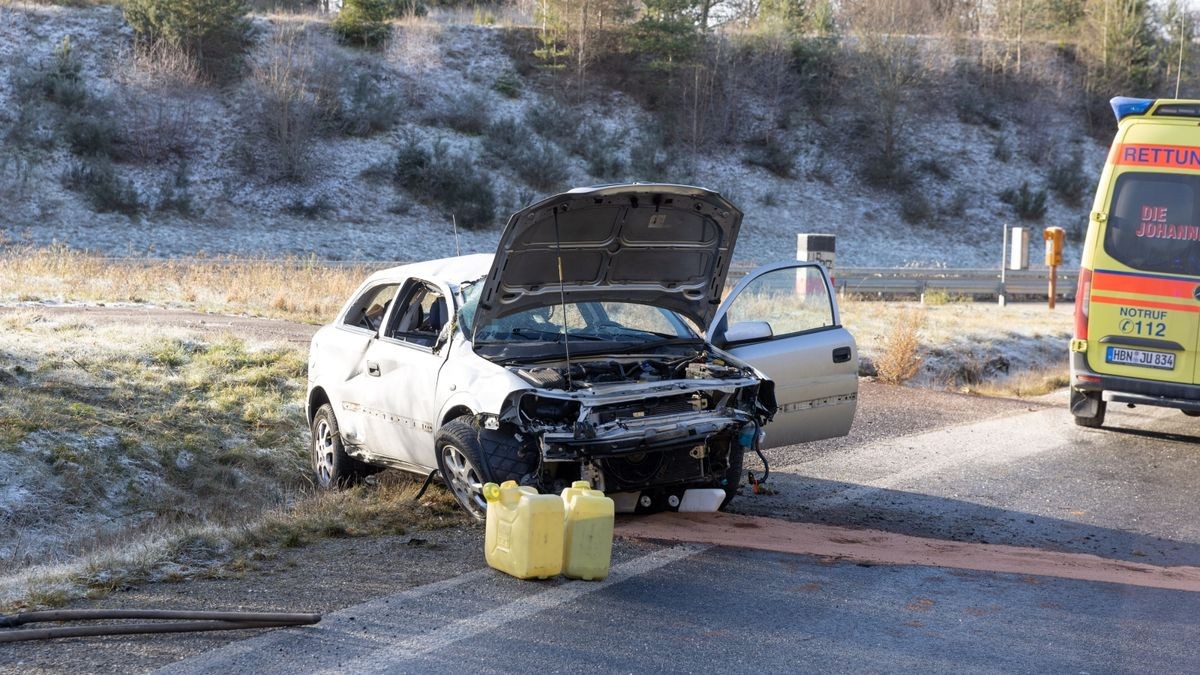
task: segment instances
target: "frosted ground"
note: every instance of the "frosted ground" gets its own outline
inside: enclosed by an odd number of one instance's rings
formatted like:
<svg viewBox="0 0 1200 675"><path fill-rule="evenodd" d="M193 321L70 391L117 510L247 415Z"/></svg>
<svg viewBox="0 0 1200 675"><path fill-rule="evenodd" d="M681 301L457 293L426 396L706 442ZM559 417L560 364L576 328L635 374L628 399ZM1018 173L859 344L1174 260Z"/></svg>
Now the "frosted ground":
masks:
<svg viewBox="0 0 1200 675"><path fill-rule="evenodd" d="M483 96L494 115L520 114L547 101L543 92L526 82L518 99L505 98L492 89L498 74L515 70L496 28L445 23L444 17L398 26L395 39L382 57L386 85L415 107L411 121L371 138L322 138L315 144L312 175L301 185L244 176L235 166L234 152L240 137L236 92L206 88L170 93L170 104L188 106L196 132L191 191L200 214L187 219L178 216L98 214L58 180L71 157L61 147L33 169L32 189L0 191L0 237L16 243L59 244L115 255L189 256L194 255L309 256L331 260L413 260L495 250L500 223L481 231L461 231L456 242L448 217L414 199L390 182L365 179L362 173L388 165L405 136L442 140L476 157L482 157L481 140L435 124L437 112L468 91ZM842 150L821 140L831 132L815 121L801 119L782 132L795 152L795 178L784 179L747 163L745 146L702 155L674 179L722 191L747 214L734 259L741 263L767 262L790 256L797 232L828 232L838 235L838 263L847 266L914 266L991 267L998 263L1001 225L1020 223L995 195L1028 179L1033 186L1043 185L1047 167L1030 159L1037 152L1082 153L1089 184L1098 175L1106 147L1085 135L1075 115L1051 106L1025 113L1038 116L1035 135L1029 125L1006 118L998 131L960 122L951 106L935 100L922 102L909 140L915 160L936 160L948 175L923 179L922 187L931 204L962 203L961 213L934 226L904 223L895 194L865 185ZM120 56L132 37L114 7L73 8L11 5L0 9L0 111L11 110L16 103L10 75L28 59L45 59L68 34L84 59L90 85L104 93L122 94ZM616 132L626 154L650 116L624 94L611 90L595 97L580 113ZM499 200L496 221L547 192L530 189L506 167L493 169ZM1068 208L1051 195L1045 220L1027 225L1081 228L1090 204ZM118 169L147 195L162 182L168 167L121 164ZM583 160L572 156L570 174L562 188L603 182L588 174ZM289 206L316 200L327 205L320 217L307 218L289 213ZM256 22L267 30L298 19L258 16ZM992 155L997 143L1012 149L1012 159L1002 163ZM754 100L746 102L752 125L765 123ZM1068 243L1066 265L1078 263L1078 243ZM825 116L835 124L853 110L832 110ZM0 165L0 183L13 180L10 169Z"/></svg>

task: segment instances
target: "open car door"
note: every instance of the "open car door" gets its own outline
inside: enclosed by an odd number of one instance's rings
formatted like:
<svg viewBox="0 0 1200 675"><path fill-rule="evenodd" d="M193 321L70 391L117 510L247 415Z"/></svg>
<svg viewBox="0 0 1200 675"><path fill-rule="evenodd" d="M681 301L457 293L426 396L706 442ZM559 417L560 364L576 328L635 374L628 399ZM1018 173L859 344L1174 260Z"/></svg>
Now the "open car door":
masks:
<svg viewBox="0 0 1200 675"><path fill-rule="evenodd" d="M761 267L749 273L733 289L720 306L708 330L709 341L760 370L774 382L778 409L772 422L767 425L764 449L846 435L850 429L856 408L858 387L858 359L855 338L840 324L840 316L826 271L818 262L789 262Z"/></svg>

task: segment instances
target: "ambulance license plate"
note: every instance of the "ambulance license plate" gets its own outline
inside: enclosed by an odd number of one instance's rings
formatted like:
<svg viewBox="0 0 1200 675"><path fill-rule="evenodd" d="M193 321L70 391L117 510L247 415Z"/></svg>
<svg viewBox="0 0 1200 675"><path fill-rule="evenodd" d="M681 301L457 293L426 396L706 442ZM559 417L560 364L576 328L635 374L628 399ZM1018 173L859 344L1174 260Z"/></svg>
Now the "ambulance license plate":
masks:
<svg viewBox="0 0 1200 675"><path fill-rule="evenodd" d="M1175 354L1169 353L1131 349L1109 346L1106 351L1106 363L1156 368L1167 370L1172 370L1175 366Z"/></svg>

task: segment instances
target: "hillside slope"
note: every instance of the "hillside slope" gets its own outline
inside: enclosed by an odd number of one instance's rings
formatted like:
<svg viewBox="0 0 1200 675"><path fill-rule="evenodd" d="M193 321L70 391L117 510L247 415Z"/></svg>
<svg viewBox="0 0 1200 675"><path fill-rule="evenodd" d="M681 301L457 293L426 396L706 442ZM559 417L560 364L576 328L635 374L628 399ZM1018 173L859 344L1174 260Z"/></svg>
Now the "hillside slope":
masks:
<svg viewBox="0 0 1200 675"><path fill-rule="evenodd" d="M116 254L314 255L322 259L408 260L493 250L505 215L535 199L573 186L623 180L661 179L708 186L728 196L747 213L736 260L761 263L791 255L797 231L837 233L839 264L851 266L992 266L997 264L1003 223L1082 229L1106 148L1083 131L1069 93L1046 83L1035 96L987 111L984 123L964 115L950 94L921 96L911 103L905 140L917 178L905 192L870 186L862 179L862 97L841 96L819 110L797 107L786 126L770 132L791 155L785 178L749 161L757 150L751 142L721 143L695 153L654 146L654 116L627 92L593 83L585 99L562 104L552 77L520 67L504 29L415 19L397 24L392 42L378 53L338 46L319 18L278 15L254 17L260 36L246 79L220 87L197 83L131 51L132 34L116 8L0 7L0 242L66 245ZM1085 190L1080 204L1070 206L1050 192L1044 219L1023 224L999 195L1026 182L1036 190L1046 185L1049 171L1075 156ZM76 111L36 92L67 37L89 104ZM447 188L494 192L494 209L480 230L460 228L457 243L443 198ZM752 88L743 101L750 131L770 125ZM279 142L280 117L309 128ZM301 80L301 93L289 100L280 70ZM1070 242L1066 264L1078 262L1077 242ZM566 132L547 123L570 115ZM658 166L646 169L647 150Z"/></svg>

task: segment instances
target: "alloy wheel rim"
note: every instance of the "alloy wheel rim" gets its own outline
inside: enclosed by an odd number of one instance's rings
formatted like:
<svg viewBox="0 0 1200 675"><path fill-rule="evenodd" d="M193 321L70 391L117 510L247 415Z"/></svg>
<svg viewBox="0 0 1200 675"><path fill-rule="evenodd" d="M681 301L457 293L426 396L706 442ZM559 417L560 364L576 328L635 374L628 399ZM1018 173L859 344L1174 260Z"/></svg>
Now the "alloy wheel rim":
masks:
<svg viewBox="0 0 1200 675"><path fill-rule="evenodd" d="M334 455L335 451L333 433L328 421L323 419L318 423L314 439L315 469L320 486L329 487L333 485L334 465Z"/></svg>
<svg viewBox="0 0 1200 675"><path fill-rule="evenodd" d="M445 477L451 488L460 502L475 516L482 517L486 512L486 502L482 494L482 480L476 469L461 451L453 445L448 444L443 447L442 454L443 464L449 475Z"/></svg>

